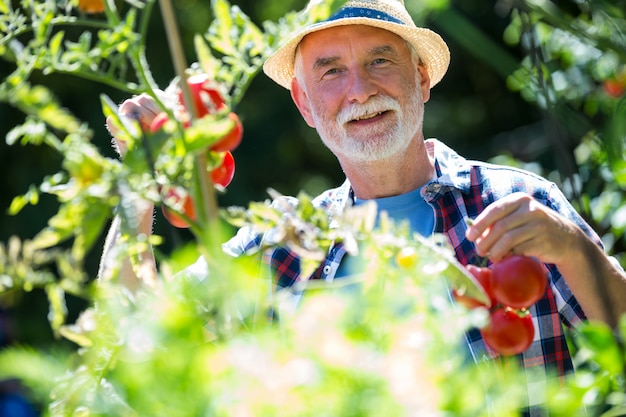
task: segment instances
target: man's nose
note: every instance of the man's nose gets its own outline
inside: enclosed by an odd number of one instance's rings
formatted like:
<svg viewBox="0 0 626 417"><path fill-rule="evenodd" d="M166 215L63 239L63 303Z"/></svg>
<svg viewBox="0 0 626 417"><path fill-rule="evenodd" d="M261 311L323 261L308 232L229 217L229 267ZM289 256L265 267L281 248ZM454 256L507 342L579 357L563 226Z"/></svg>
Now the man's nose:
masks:
<svg viewBox="0 0 626 417"><path fill-rule="evenodd" d="M355 103L363 103L378 92L377 86L365 69L358 69L351 72L351 73L347 96L349 101Z"/></svg>

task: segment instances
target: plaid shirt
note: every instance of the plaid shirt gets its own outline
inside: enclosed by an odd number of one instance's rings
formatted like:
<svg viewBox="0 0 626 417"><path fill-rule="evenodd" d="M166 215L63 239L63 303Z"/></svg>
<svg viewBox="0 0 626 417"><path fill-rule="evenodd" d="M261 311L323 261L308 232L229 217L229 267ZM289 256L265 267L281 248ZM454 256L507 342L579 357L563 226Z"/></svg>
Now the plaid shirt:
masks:
<svg viewBox="0 0 626 417"><path fill-rule="evenodd" d="M601 246L601 240L574 209L556 185L537 175L514 168L466 160L439 141L432 139L425 141L435 160L436 177L423 188L422 196L435 209L435 233L443 233L452 245L461 264L475 263L476 253L474 243L466 239L467 219L474 219L491 203L514 192L522 192L533 196L536 200L578 224L595 241ZM573 366L564 334L564 327L573 327L585 319L584 313L555 265L546 264L550 284L543 298L530 308L535 328L535 338L530 348L518 357L524 367L543 371L528 373L529 415L540 415L532 411L532 405L545 403L547 369L562 376L572 371ZM303 278L299 274L299 260L295 254L281 247L265 254L265 261L271 265L279 288L286 288ZM314 200L315 204L327 209L330 214L340 211L352 202L350 185L347 180L342 186L326 191ZM224 245L226 252L236 255L260 248L262 237L252 233L247 229L242 229L236 236ZM311 279L332 280L345 253L340 244L330 250L325 260ZM497 354L485 345L478 330L472 330L466 336L469 349L475 361L497 358Z"/></svg>

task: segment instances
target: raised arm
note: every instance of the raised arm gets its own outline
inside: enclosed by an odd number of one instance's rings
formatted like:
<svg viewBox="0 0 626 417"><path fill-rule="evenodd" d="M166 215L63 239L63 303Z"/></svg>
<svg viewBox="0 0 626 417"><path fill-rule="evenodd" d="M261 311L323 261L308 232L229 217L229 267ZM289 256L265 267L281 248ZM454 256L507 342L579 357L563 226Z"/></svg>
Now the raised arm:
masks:
<svg viewBox="0 0 626 417"><path fill-rule="evenodd" d="M105 280L117 277L123 285L133 291L138 287L141 282L151 286L156 280L156 264L151 248L138 255L137 267L133 268L129 254L119 254L121 245L119 245L122 232L122 217L118 215L114 219L105 241L98 273L98 279ZM161 111L150 96L143 94L124 101L119 108L119 116L138 120L143 130L147 129L154 117ZM154 206L152 202L145 200L139 200L133 203L139 220L136 231L139 237L143 235L146 242L152 231ZM113 145L122 158L126 151L126 143L117 139L117 130L109 117L106 124L113 137ZM122 259L121 266L118 262Z"/></svg>
<svg viewBox="0 0 626 417"><path fill-rule="evenodd" d="M482 256L487 256L495 262L510 254L536 257L543 262L556 265L587 316L591 320L604 321L614 328L616 319L626 312L626 274L616 261L612 258L575 223L551 209L541 204L526 194L516 193L495 202L486 208L467 231L467 237L476 243L477 252Z"/></svg>

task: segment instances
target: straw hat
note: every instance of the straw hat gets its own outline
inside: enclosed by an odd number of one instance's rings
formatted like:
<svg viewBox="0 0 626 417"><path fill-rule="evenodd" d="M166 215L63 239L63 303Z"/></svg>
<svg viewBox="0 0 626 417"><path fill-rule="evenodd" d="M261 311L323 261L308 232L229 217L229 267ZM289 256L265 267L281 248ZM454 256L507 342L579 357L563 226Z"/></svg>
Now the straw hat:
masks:
<svg viewBox="0 0 626 417"><path fill-rule="evenodd" d="M384 29L394 33L405 39L414 47L428 71L430 77L431 87L437 84L443 77L448 67L450 59L450 53L447 45L439 35L429 29L417 27L405 7L404 0L349 0L341 9L327 20L310 25L298 32L269 57L263 67L265 73L273 80L285 88L290 89L294 71L295 51L301 40L308 34L328 28L345 25L367 25Z"/></svg>

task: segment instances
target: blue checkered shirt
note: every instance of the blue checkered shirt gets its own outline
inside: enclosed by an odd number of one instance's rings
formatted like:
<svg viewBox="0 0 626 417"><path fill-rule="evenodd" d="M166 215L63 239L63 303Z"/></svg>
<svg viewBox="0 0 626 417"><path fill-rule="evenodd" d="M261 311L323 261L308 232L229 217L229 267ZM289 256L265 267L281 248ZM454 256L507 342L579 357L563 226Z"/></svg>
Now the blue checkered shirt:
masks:
<svg viewBox="0 0 626 417"><path fill-rule="evenodd" d="M576 223L600 246L601 240L575 210L555 184L535 174L514 168L467 160L439 141L431 138L426 142L435 159L435 178L422 189L422 197L434 208L435 218L434 232L445 234L454 250L461 264L476 263L477 256L474 243L466 239L467 219L474 219L490 204L512 193L523 192L532 196L538 201ZM548 369L562 376L572 371L573 366L564 333L564 328L573 327L585 320L585 315L564 279L554 265L547 264L549 287L543 298L530 309L536 331L535 338L530 348L518 357L524 367L545 370L528 379L529 406L545 403L545 385ZM307 277L300 276L299 258L284 247L264 253L264 260L271 266L278 288L286 288ZM347 180L341 187L325 191L314 200L315 204L328 210L330 215L341 211L352 201L350 184ZM224 245L225 252L238 255L259 249L263 238L243 227L235 237ZM340 244L330 249L325 260L309 279L332 280L346 252ZM472 330L467 335L467 343L474 359L480 361L487 359L498 360L498 355L485 345L478 330Z"/></svg>

